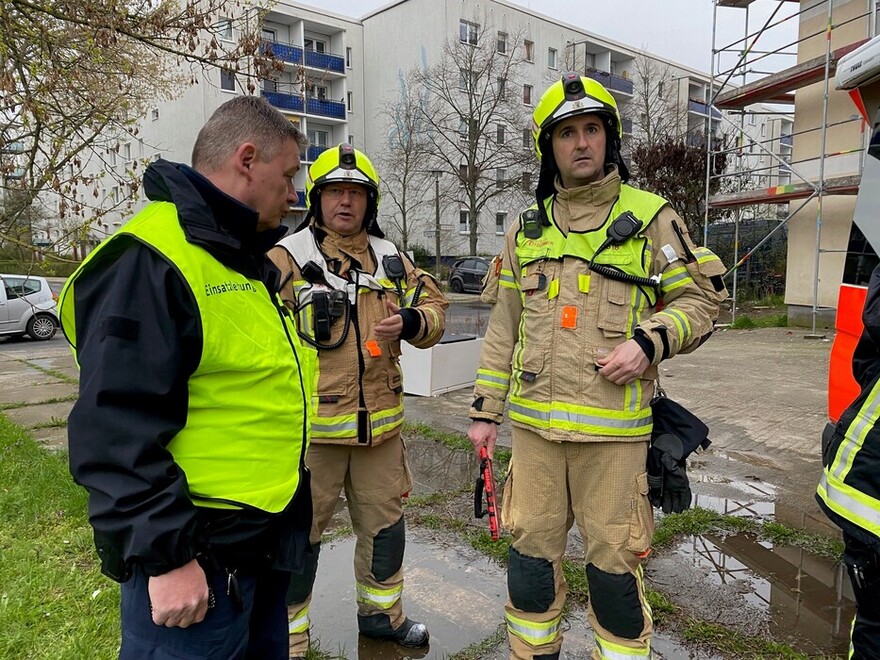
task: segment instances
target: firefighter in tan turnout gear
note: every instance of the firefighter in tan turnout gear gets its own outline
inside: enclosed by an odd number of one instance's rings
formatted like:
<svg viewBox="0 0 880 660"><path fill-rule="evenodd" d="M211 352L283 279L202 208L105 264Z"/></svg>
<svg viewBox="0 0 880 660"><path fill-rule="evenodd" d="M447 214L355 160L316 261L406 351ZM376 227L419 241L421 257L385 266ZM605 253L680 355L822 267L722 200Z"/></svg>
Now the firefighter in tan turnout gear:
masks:
<svg viewBox="0 0 880 660"><path fill-rule="evenodd" d="M721 277L725 268L711 251L694 246L683 223L663 198L625 185L629 173L620 155L621 123L614 98L597 82L570 72L548 88L534 111L533 136L541 166L536 205L524 211L507 233L504 250L489 272L483 296L494 301L476 380L469 436L477 451L484 444L492 453L507 398L512 426L512 458L502 500L501 523L511 532L506 617L512 659L558 659L562 643L561 620L566 594L562 563L568 531L576 521L583 539L590 596L588 616L598 645L592 657L637 660L650 658L651 610L645 599L641 563L649 551L654 527L645 462L652 428L651 403L658 362L694 349L709 336L726 292Z"/></svg>
<svg viewBox="0 0 880 660"><path fill-rule="evenodd" d="M308 646L309 607L322 535L331 518L343 488L357 541L354 561L360 633L368 636L389 639L414 648L428 644L427 626L404 617L402 601L405 535L402 498L412 487L401 430L403 422L403 388L399 361L401 339L423 349L434 345L443 335L447 302L433 277L419 269L385 237L378 225L379 179L368 157L345 142L322 153L309 169L306 191L309 221L301 230L283 239L268 255L282 272L281 297L295 316L300 336L319 351L318 409L312 420L312 443L307 460L311 472L314 515L310 541L313 546L312 560L304 575L293 575L288 596L292 657L305 657Z"/></svg>

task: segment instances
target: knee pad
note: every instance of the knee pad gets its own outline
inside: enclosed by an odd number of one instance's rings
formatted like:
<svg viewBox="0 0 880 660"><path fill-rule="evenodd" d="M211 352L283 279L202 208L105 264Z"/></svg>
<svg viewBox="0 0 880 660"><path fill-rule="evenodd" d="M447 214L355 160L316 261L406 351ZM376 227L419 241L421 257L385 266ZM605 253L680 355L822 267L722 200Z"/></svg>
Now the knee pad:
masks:
<svg viewBox="0 0 880 660"><path fill-rule="evenodd" d="M592 563L587 565L586 570L591 604L595 615L600 625L615 636L627 639L637 639L641 633L645 624L636 577L631 573L613 574L600 570Z"/></svg>
<svg viewBox="0 0 880 660"><path fill-rule="evenodd" d="M371 570L374 577L378 582L382 582L390 578L401 569L405 548L405 523L402 515L399 520L390 526L379 531L374 538Z"/></svg>
<svg viewBox="0 0 880 660"><path fill-rule="evenodd" d="M304 602L311 593L315 581L321 544L318 543L311 546L305 557L305 567L302 573L292 573L287 593L286 599L287 605L293 605Z"/></svg>
<svg viewBox="0 0 880 660"><path fill-rule="evenodd" d="M555 587L552 563L547 559L531 557L521 554L511 546L509 550L508 573L508 590L511 602L515 608L525 612L538 613L547 612L555 599Z"/></svg>

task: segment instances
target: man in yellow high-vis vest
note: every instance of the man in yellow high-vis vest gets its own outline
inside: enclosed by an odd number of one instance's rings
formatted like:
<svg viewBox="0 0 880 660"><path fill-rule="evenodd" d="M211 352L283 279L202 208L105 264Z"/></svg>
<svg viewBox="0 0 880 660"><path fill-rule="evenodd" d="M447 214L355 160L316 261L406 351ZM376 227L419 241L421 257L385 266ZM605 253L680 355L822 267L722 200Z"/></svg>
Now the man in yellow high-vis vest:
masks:
<svg viewBox="0 0 880 660"><path fill-rule="evenodd" d="M541 167L535 202L506 233L505 246L484 283L484 300L494 302L477 373L469 436L477 451L485 445L491 454L506 405L512 425L512 460L502 499L501 524L511 532L506 617L512 659L556 660L562 645L561 619L567 590L561 569L568 531L576 521L583 539L590 600L588 614L597 645L593 658L644 660L650 657L651 615L644 593L641 562L650 550L653 523L646 459L652 428L651 402L659 361L696 348L710 335L726 292L721 277L725 268L711 251L694 246L682 221L662 198L626 185L628 173L620 153L622 125L614 97L597 81L569 72L547 89L534 111L533 136ZM689 502L689 493L669 494L656 501ZM658 475L657 489L679 487Z"/></svg>
<svg viewBox="0 0 880 660"><path fill-rule="evenodd" d="M193 168L159 159L144 174L144 189L151 203L93 251L65 285L60 302L61 325L80 367L80 393L69 418L70 469L75 480L89 491L89 515L104 574L121 583L122 658L287 658L286 590L290 572L305 564L312 510L306 460L316 355L301 342L277 294L278 273L264 254L285 231L279 224L296 195L293 183L306 142L301 133L262 98L238 97L221 105L200 131L192 153Z"/></svg>

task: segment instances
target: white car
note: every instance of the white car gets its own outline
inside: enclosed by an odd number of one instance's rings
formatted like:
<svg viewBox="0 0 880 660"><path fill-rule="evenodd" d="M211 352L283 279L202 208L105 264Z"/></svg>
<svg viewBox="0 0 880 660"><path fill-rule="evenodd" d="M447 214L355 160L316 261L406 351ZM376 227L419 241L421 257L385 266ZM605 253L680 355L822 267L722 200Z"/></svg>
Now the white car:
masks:
<svg viewBox="0 0 880 660"><path fill-rule="evenodd" d="M11 335L22 336L26 334L35 340L49 340L54 336L60 324L57 312L57 297L44 277L29 275L0 274L3 285L0 289L0 335Z"/></svg>

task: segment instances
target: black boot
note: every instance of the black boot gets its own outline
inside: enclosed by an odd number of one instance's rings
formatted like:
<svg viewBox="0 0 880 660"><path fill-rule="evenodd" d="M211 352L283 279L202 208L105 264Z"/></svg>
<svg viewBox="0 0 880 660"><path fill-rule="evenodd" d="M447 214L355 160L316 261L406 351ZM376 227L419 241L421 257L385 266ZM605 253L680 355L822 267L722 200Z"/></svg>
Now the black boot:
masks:
<svg viewBox="0 0 880 660"><path fill-rule="evenodd" d="M381 614L366 616L358 615L358 623L360 633L373 638L390 640L407 647L417 648L425 646L429 643L429 632L424 624L406 618L401 626L396 629L391 628L389 615Z"/></svg>
<svg viewBox="0 0 880 660"><path fill-rule="evenodd" d="M533 660L559 660L560 655L558 651L557 653L533 656Z"/></svg>

